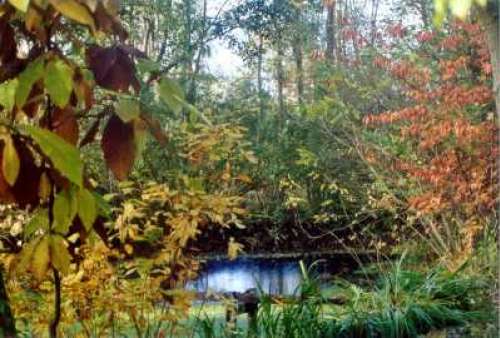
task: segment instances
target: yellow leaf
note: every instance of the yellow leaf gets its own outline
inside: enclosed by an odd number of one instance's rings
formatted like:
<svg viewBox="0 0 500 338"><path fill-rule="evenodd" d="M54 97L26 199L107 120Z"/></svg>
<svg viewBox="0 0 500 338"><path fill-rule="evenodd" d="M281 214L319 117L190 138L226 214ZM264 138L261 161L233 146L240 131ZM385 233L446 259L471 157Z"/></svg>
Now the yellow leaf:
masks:
<svg viewBox="0 0 500 338"><path fill-rule="evenodd" d="M25 21L25 26L27 30L31 32L35 29L35 27L39 26L42 24L43 18L41 14L34 7L30 7L27 12L26 14Z"/></svg>
<svg viewBox="0 0 500 338"><path fill-rule="evenodd" d="M58 235L50 236L50 254L52 266L60 272L65 275L69 273L69 269L71 261L71 257L65 244L63 237Z"/></svg>
<svg viewBox="0 0 500 338"><path fill-rule="evenodd" d="M9 0L10 3L17 9L23 12L26 12L28 8L29 2L29 0Z"/></svg>
<svg viewBox="0 0 500 338"><path fill-rule="evenodd" d="M127 243L124 247L125 251L128 255L132 255L134 251L134 249L132 245L128 244Z"/></svg>
<svg viewBox="0 0 500 338"><path fill-rule="evenodd" d="M3 138L4 142L2 162L2 167L3 175L8 184L12 186L14 185L17 179L19 173L20 167L20 162L19 157L11 137L8 133Z"/></svg>
<svg viewBox="0 0 500 338"><path fill-rule="evenodd" d="M98 0L83 0L82 2L93 12L95 12L97 8L98 2Z"/></svg>
<svg viewBox="0 0 500 338"><path fill-rule="evenodd" d="M50 195L51 191L51 186L48 178L46 173L45 172L41 175L40 179L39 188L39 196L42 201L44 201L48 199Z"/></svg>
<svg viewBox="0 0 500 338"><path fill-rule="evenodd" d="M237 259L236 258L241 251L242 253L243 245L235 241L233 237L231 237L229 242L228 245L228 251L227 249L228 258L231 260Z"/></svg>
<svg viewBox="0 0 500 338"><path fill-rule="evenodd" d="M465 19L472 5L472 0L452 0L449 5L452 13L454 15L461 19Z"/></svg>
<svg viewBox="0 0 500 338"><path fill-rule="evenodd" d="M38 238L34 240L25 245L24 246L16 260L16 262L13 266L14 269L16 273L18 273L25 272L28 268L32 259L34 251L40 241L40 238Z"/></svg>
<svg viewBox="0 0 500 338"><path fill-rule="evenodd" d="M94 19L88 9L83 5L74 0L49 0L50 4L58 11L63 15L77 22L85 25L90 26L93 31L95 30L95 24Z"/></svg>
<svg viewBox="0 0 500 338"><path fill-rule="evenodd" d="M48 236L44 236L35 248L33 252L31 263L31 270L37 280L41 281L45 277L46 273L49 268L50 260L50 252L49 245L50 239Z"/></svg>
<svg viewBox="0 0 500 338"><path fill-rule="evenodd" d="M252 179L247 175L243 174L241 174L236 177L236 178L243 182L244 183L252 183Z"/></svg>

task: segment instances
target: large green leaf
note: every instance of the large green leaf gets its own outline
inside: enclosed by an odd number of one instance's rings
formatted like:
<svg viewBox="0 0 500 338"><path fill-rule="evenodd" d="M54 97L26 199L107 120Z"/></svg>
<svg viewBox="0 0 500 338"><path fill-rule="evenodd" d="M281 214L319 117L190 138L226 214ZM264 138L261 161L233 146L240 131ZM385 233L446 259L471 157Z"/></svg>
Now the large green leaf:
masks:
<svg viewBox="0 0 500 338"><path fill-rule="evenodd" d="M50 248L51 262L52 266L60 272L65 275L69 273L70 269L71 257L69 253L63 237L58 235L51 235L50 238Z"/></svg>
<svg viewBox="0 0 500 338"><path fill-rule="evenodd" d="M43 237L38 237L29 242L24 244L22 249L17 259L17 263L15 266L15 271L18 273L26 272L28 269L32 260L35 248L37 247L40 242L42 238Z"/></svg>
<svg viewBox="0 0 500 338"><path fill-rule="evenodd" d="M174 81L168 78L162 78L159 82L157 86L157 92L160 98L163 102L169 106L174 113L179 113L185 103L184 94L182 90L178 84Z"/></svg>
<svg viewBox="0 0 500 338"><path fill-rule="evenodd" d="M48 235L44 235L38 243L34 249L32 257L31 266L31 270L36 278L40 281L44 278L49 268L50 264L50 249L49 245L50 243L50 239Z"/></svg>
<svg viewBox="0 0 500 338"><path fill-rule="evenodd" d="M34 61L30 63L24 71L19 75L18 79L19 83L17 89L15 97L15 101L18 108L22 108L25 104L28 97L35 82L36 82L42 78L44 74L44 60L41 58L39 58Z"/></svg>
<svg viewBox="0 0 500 338"><path fill-rule="evenodd" d="M92 193L88 190L82 188L78 193L78 215L84 226L87 231L91 230L97 216L97 204Z"/></svg>
<svg viewBox="0 0 500 338"><path fill-rule="evenodd" d="M117 114L124 123L127 123L135 119L140 117L140 106L138 101L130 97L123 96L119 98L119 99L115 106L115 110Z"/></svg>
<svg viewBox="0 0 500 338"><path fill-rule="evenodd" d="M13 5L14 7L23 12L26 12L28 8L29 2L29 0L9 0L9 3Z"/></svg>
<svg viewBox="0 0 500 338"><path fill-rule="evenodd" d="M24 235L25 239L29 238L39 230L43 230L45 232L49 231L49 226L48 211L45 207L41 209L37 209L34 214L30 221L26 225L24 229Z"/></svg>
<svg viewBox="0 0 500 338"><path fill-rule="evenodd" d="M15 100L16 91L18 84L18 80L16 79L12 79L14 80L7 81L1 84L0 85L0 106L2 106L5 110L10 111L11 111L14 106Z"/></svg>
<svg viewBox="0 0 500 338"><path fill-rule="evenodd" d="M60 59L53 60L47 65L45 75L44 81L46 89L52 100L58 107L63 108L68 104L73 87L73 69Z"/></svg>
<svg viewBox="0 0 500 338"><path fill-rule="evenodd" d="M79 23L89 26L95 31L95 24L94 19L91 14L87 7L86 7L75 0L49 0L50 4L58 11L66 17L71 19Z"/></svg>
<svg viewBox="0 0 500 338"><path fill-rule="evenodd" d="M79 150L75 147L57 135L45 129L29 125L20 126L20 131L30 137L40 148L45 156L49 158L55 168L64 176L79 187L83 186L82 185L83 165L80 159Z"/></svg>
<svg viewBox="0 0 500 338"><path fill-rule="evenodd" d="M53 208L54 223L52 229L59 234L66 235L68 231L77 212L77 201L73 192L71 188L60 192L56 197L54 201Z"/></svg>

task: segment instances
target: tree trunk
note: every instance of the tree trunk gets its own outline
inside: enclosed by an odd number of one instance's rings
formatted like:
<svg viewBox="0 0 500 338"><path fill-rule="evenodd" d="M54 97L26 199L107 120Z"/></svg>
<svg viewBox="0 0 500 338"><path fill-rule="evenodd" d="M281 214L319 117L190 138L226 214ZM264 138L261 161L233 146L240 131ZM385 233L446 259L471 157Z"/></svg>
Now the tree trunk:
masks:
<svg viewBox="0 0 500 338"><path fill-rule="evenodd" d="M276 73L278 89L278 109L281 122L284 121L285 111L284 88L285 77L283 61L284 57L284 53L282 44L280 42L277 48L276 65Z"/></svg>
<svg viewBox="0 0 500 338"><path fill-rule="evenodd" d="M336 41L335 45L336 49L336 59L339 64L342 62L343 57L342 52L343 54L343 48L342 35L340 31L342 27L343 17L344 14L342 6L342 2L343 1L339 0L337 14L336 24L338 28L337 33Z"/></svg>
<svg viewBox="0 0 500 338"><path fill-rule="evenodd" d="M50 324L49 329L49 334L50 338L57 338L57 329L60 321L61 315L61 281L59 273L56 269L53 269L54 279L54 316Z"/></svg>
<svg viewBox="0 0 500 338"><path fill-rule="evenodd" d="M303 53L300 39L296 39L293 46L293 51L295 60L296 68L296 81L298 100L299 105L303 105L304 101L304 82L303 59Z"/></svg>
<svg viewBox="0 0 500 338"><path fill-rule="evenodd" d="M265 116L265 111L263 93L263 80L262 76L263 66L263 36L261 33L258 38L258 59L257 68L258 66L257 72L258 92L259 102L260 124L262 124L264 120Z"/></svg>
<svg viewBox="0 0 500 338"><path fill-rule="evenodd" d="M193 75L193 66L194 56L192 38L192 32L193 24L192 20L193 10L193 4L191 0L183 0L184 20L184 33L183 40L184 45L183 56L183 76L184 84L183 88L187 96L187 100L189 103L189 92L190 80ZM184 109L182 113L184 121L187 117L187 113Z"/></svg>
<svg viewBox="0 0 500 338"><path fill-rule="evenodd" d="M497 4L496 7L497 14L489 12L482 14L481 19L486 31L488 40L488 46L490 51L491 57L491 62L493 73L493 88L495 97L497 118L498 118L500 122L500 26L499 22L500 10L500 5Z"/></svg>
<svg viewBox="0 0 500 338"><path fill-rule="evenodd" d="M0 337L10 338L12 337L16 337L16 333L15 322L10 306L5 285L3 277L3 266L0 266Z"/></svg>
<svg viewBox="0 0 500 338"><path fill-rule="evenodd" d="M337 48L336 37L336 24L335 19L336 5L336 1L334 0L327 4L327 17L326 26L327 42L327 46L326 55L327 59L333 63L335 61L334 59Z"/></svg>
<svg viewBox="0 0 500 338"><path fill-rule="evenodd" d="M202 32L196 47L198 52L194 67L194 70L191 77L189 89L187 95L187 101L191 104L195 104L197 96L197 77L200 72L201 68L201 61L203 56L205 52L205 40L207 33L206 20L207 22L207 0L203 0L203 11L202 28Z"/></svg>
<svg viewBox="0 0 500 338"><path fill-rule="evenodd" d="M372 3L371 23L371 45L374 46L375 44L376 39L377 35L377 21L379 4L379 0L373 0Z"/></svg>

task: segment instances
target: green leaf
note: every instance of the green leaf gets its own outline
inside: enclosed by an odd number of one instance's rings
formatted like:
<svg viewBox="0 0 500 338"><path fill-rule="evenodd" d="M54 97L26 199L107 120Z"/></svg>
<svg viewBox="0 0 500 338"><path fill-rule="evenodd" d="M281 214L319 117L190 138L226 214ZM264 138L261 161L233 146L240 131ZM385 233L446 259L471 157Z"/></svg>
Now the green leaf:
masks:
<svg viewBox="0 0 500 338"><path fill-rule="evenodd" d="M110 204L99 194L94 192L93 196L95 200L98 213L98 215L102 216L106 218L110 218L112 211Z"/></svg>
<svg viewBox="0 0 500 338"><path fill-rule="evenodd" d="M65 235L67 234L74 218L77 212L77 201L73 192L71 188L60 192L56 197L54 201L53 208L54 223L52 229L56 232Z"/></svg>
<svg viewBox="0 0 500 338"><path fill-rule="evenodd" d="M78 203L79 201L78 210L78 215L88 233L91 230L97 216L97 204L92 193L89 190L81 188L78 193Z"/></svg>
<svg viewBox="0 0 500 338"><path fill-rule="evenodd" d="M89 10L83 5L74 0L49 0L50 4L59 12L66 17L71 19L77 22L91 27L92 30L95 30L95 23L93 18Z"/></svg>
<svg viewBox="0 0 500 338"><path fill-rule="evenodd" d="M162 78L159 82L157 86L157 92L160 98L163 102L169 106L174 113L179 113L183 106L185 102L184 98L184 94L182 90L178 84L174 81L170 79L166 78Z"/></svg>
<svg viewBox="0 0 500 338"><path fill-rule="evenodd" d="M65 275L69 273L70 269L71 257L69 253L63 237L58 235L52 235L50 238L50 253L52 266L60 272Z"/></svg>
<svg viewBox="0 0 500 338"><path fill-rule="evenodd" d="M19 83L17 89L15 97L16 106L21 109L25 104L28 97L34 84L43 77L44 73L44 60L41 58L39 58L34 61L30 63L24 71L19 75L18 79Z"/></svg>
<svg viewBox="0 0 500 338"><path fill-rule="evenodd" d="M60 59L57 59L52 61L47 65L45 75L44 82L48 93L53 101L58 107L63 108L68 104L73 87L73 69Z"/></svg>
<svg viewBox="0 0 500 338"><path fill-rule="evenodd" d="M160 65L158 62L148 59L138 59L137 64L137 68L140 73L147 73L156 72L160 71Z"/></svg>
<svg viewBox="0 0 500 338"><path fill-rule="evenodd" d="M0 106L2 106L5 110L10 111L13 109L15 102L15 97L18 84L18 80L16 79L12 79L12 80L4 82L5 83L0 84Z"/></svg>
<svg viewBox="0 0 500 338"><path fill-rule="evenodd" d="M26 12L28 8L30 0L9 0L9 3L17 9L23 12Z"/></svg>
<svg viewBox="0 0 500 338"><path fill-rule="evenodd" d="M119 99L115 106L115 110L117 114L124 123L130 122L130 121L140 117L140 106L138 101L132 98L123 96L119 98Z"/></svg>
<svg viewBox="0 0 500 338"><path fill-rule="evenodd" d="M83 166L80 158L78 149L57 135L45 129L29 125L20 126L20 131L32 138L42 151L50 160L55 168L64 176L79 187L83 186L82 185Z"/></svg>
<svg viewBox="0 0 500 338"><path fill-rule="evenodd" d="M36 278L36 279L40 281L44 278L49 267L50 261L50 250L49 245L50 240L49 236L45 235L36 246L33 252L31 263L31 270Z"/></svg>
<svg viewBox="0 0 500 338"><path fill-rule="evenodd" d="M20 169L20 159L11 137L8 133L2 137L4 141L4 144L2 158L2 172L5 179L10 186L14 185L18 177Z"/></svg>
<svg viewBox="0 0 500 338"><path fill-rule="evenodd" d="M34 251L35 249L38 245L42 237L39 237L35 239L24 245L18 257L17 258L17 262L15 266L15 271L18 273L27 271L33 257Z"/></svg>
<svg viewBox="0 0 500 338"><path fill-rule="evenodd" d="M39 230L43 230L44 232L48 232L49 228L48 210L45 208L41 209L37 209L31 219L25 227L24 231L24 235L25 239L30 237L34 234Z"/></svg>

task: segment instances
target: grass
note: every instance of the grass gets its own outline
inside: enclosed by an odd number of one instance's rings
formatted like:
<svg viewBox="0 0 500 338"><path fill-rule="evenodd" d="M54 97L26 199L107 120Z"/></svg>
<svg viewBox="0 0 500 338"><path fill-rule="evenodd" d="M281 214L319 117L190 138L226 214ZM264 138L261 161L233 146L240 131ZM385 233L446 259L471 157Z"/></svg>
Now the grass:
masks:
<svg viewBox="0 0 500 338"><path fill-rule="evenodd" d="M256 327L250 328L243 319L237 327L232 327L224 322L221 316L200 316L192 321L194 337L204 338L219 337L309 338L324 337L355 338L393 338L416 337L433 331L451 327L462 327L475 323L491 323L494 319L492 306L488 301L488 284L465 276L459 271L451 273L439 268L425 274L402 269L402 261L398 261L389 272L383 273L368 289L346 281L338 281L325 292L320 289L318 281L305 272L303 282L295 292L295 301L277 305L269 296L262 296ZM328 300L332 297L345 301L342 305L334 305Z"/></svg>
<svg viewBox="0 0 500 338"><path fill-rule="evenodd" d="M493 287L486 282L491 279L468 275L464 268L453 273L439 267L425 273L405 269L402 260L390 265L379 265L378 275L366 274L367 279L356 283L344 280L335 280L327 288L316 278L312 268L307 269L301 264L303 279L292 297L278 300L261 293L260 304L256 320L251 325L247 315L239 315L236 323L226 323L224 303L208 302L192 306L187 319L177 323L152 321L143 331L142 337L225 338L261 337L266 338L316 338L327 337L350 338L404 338L416 337L453 327L464 329L470 334L463 337L496 337L498 331L494 316L495 310L491 302L490 293ZM129 321L121 321L116 329L116 337L138 337L137 332ZM82 337L82 326L77 325L65 333L64 337ZM23 337L32 337L28 330ZM438 333L433 337L445 338Z"/></svg>

